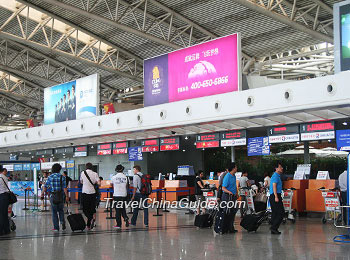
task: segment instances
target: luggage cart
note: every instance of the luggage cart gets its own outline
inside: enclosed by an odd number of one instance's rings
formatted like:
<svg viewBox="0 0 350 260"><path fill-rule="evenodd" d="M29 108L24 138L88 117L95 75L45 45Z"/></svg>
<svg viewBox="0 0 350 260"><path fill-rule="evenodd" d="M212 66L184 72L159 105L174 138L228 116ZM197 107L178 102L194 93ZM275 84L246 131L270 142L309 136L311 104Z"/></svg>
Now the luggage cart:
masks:
<svg viewBox="0 0 350 260"><path fill-rule="evenodd" d="M246 200L245 202L247 205L247 209L244 213L243 215L250 214L254 214L255 212L254 202L254 198L255 192L251 189L247 187L242 187L244 188L239 188L239 196L245 196Z"/></svg>
<svg viewBox="0 0 350 260"><path fill-rule="evenodd" d="M322 223L324 224L328 221L335 221L338 223L342 220L340 204L340 195L339 191L335 190L319 189L322 193L322 197L324 198L325 208L325 213L322 219Z"/></svg>
<svg viewBox="0 0 350 260"><path fill-rule="evenodd" d="M206 188L202 189L203 193L203 196L205 197L207 204L205 205L217 205L217 192L216 187L212 187L210 188ZM207 209L214 209L212 208L208 208L207 206Z"/></svg>
<svg viewBox="0 0 350 260"><path fill-rule="evenodd" d="M283 223L286 223L288 219L289 220L294 224L296 220L296 210L294 209L292 209L292 203L294 191L296 189L290 188L292 189L287 189L283 190L282 195L283 203L285 211L285 216L283 220Z"/></svg>

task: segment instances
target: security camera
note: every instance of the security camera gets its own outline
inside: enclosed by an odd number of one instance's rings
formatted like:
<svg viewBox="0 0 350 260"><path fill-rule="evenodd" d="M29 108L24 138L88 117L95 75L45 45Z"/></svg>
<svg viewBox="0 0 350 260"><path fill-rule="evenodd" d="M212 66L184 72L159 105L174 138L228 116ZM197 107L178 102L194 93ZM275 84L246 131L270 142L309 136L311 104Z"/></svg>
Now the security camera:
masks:
<svg viewBox="0 0 350 260"><path fill-rule="evenodd" d="M74 143L71 143L69 144L74 145Z"/></svg>
<svg viewBox="0 0 350 260"><path fill-rule="evenodd" d="M174 136L176 133L175 131L171 131L171 132Z"/></svg>

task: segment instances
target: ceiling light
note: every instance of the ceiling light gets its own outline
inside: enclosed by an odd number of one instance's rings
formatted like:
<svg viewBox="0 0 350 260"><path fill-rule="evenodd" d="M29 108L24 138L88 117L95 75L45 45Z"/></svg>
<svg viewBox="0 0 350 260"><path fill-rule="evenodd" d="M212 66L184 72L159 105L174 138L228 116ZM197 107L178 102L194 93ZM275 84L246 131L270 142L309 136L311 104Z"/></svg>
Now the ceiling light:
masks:
<svg viewBox="0 0 350 260"><path fill-rule="evenodd" d="M346 122L341 123L345 126L349 124Z"/></svg>
<svg viewBox="0 0 350 260"><path fill-rule="evenodd" d="M190 138L187 136L186 135L185 140L188 140Z"/></svg>
<svg viewBox="0 0 350 260"><path fill-rule="evenodd" d="M16 118L20 116L18 114L14 114L12 117L12 118Z"/></svg>
<svg viewBox="0 0 350 260"><path fill-rule="evenodd" d="M184 148L183 152L187 151L185 150Z"/></svg>

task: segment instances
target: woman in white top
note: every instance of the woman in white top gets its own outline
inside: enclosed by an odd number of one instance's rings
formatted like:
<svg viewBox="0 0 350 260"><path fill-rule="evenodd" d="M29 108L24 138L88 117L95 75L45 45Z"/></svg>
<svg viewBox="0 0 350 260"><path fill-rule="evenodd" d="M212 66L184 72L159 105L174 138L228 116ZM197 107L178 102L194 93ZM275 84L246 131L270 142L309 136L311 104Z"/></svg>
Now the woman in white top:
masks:
<svg viewBox="0 0 350 260"><path fill-rule="evenodd" d="M7 177L5 176L3 167L0 164L0 236L5 235L10 233L9 221L8 216L9 198L8 181Z"/></svg>
<svg viewBox="0 0 350 260"><path fill-rule="evenodd" d="M264 180L264 186L265 188L269 188L270 186L270 179L271 181L270 174L269 173L265 173Z"/></svg>

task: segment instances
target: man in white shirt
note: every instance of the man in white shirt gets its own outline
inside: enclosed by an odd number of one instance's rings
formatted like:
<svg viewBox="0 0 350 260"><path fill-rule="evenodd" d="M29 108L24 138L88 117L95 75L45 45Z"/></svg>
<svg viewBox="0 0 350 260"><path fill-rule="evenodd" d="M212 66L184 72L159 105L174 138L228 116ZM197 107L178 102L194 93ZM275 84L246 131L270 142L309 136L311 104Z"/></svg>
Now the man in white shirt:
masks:
<svg viewBox="0 0 350 260"><path fill-rule="evenodd" d="M342 206L346 206L347 204L347 171L344 171L343 173L339 175L338 182L339 180L339 185L341 192L341 196ZM343 219L345 224L347 224L347 210L345 209L343 209Z"/></svg>
<svg viewBox="0 0 350 260"><path fill-rule="evenodd" d="M250 187L250 183L248 177L248 173L247 171L243 171L242 175L239 180L239 187L242 191L246 191L247 190L246 188ZM242 208L241 206L240 211L241 217L243 217L245 211L247 211L248 207L247 199L245 195L241 195L241 200L247 202L243 205L245 205L245 208Z"/></svg>
<svg viewBox="0 0 350 260"><path fill-rule="evenodd" d="M116 209L116 226L113 228L120 229L122 225L121 216L122 216L125 222L126 227L130 226L129 225L129 221L128 217L126 213L125 204L127 200L128 191L129 187L129 181L127 176L123 173L124 169L125 168L121 165L117 165L115 169L116 173L111 179L111 183L113 187L114 191L113 197L114 201L114 205Z"/></svg>
<svg viewBox="0 0 350 260"><path fill-rule="evenodd" d="M8 215L9 198L8 193L8 180L6 176L3 168L1 164L0 167L0 236L2 235L6 235L10 233L10 229Z"/></svg>
<svg viewBox="0 0 350 260"><path fill-rule="evenodd" d="M95 186L96 184L99 185L101 184L98 174L96 172L92 171L93 166L91 163L87 163L86 166L86 170L81 172L80 177L80 181L82 184L82 206L84 215L87 217L87 226L88 230L92 230L94 226L96 221L96 212L97 198L97 194Z"/></svg>

